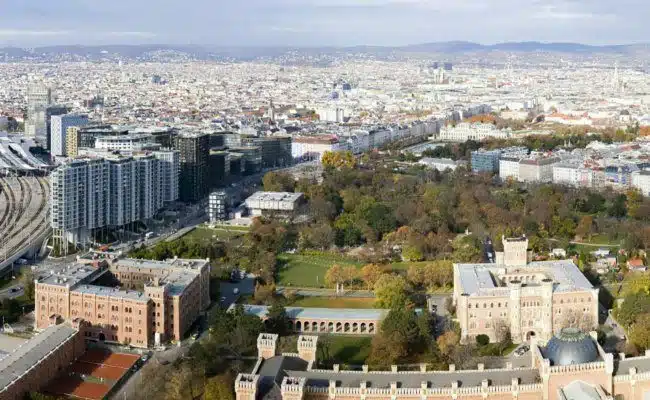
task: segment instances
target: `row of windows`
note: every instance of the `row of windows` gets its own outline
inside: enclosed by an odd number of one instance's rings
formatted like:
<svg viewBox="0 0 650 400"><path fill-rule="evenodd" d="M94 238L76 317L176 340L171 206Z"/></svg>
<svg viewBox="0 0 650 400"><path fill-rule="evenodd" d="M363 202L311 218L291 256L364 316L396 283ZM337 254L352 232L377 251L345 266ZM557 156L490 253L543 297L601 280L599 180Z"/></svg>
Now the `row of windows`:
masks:
<svg viewBox="0 0 650 400"><path fill-rule="evenodd" d="M469 303L468 306L469 309L474 308L495 308L495 304L496 303ZM537 307L541 306L541 301L526 301L521 303L522 307ZM565 302L568 304L581 302L582 303L587 302L591 302L591 298L586 298L582 297L582 298L575 298L574 297L572 303L569 299ZM557 299L552 302L555 304L563 304L565 303L564 299L560 299L558 303ZM499 302L496 305L497 308L501 308L503 303ZM502 307L508 307L508 303L504 302Z"/></svg>

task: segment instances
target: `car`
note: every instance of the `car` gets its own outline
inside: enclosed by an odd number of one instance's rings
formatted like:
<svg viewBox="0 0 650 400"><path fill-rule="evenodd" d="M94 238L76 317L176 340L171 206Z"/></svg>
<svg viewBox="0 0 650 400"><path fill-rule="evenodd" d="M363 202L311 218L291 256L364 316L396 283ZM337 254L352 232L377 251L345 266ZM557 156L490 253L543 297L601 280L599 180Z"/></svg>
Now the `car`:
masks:
<svg viewBox="0 0 650 400"><path fill-rule="evenodd" d="M220 299L220 303L221 301L222 303L226 301L226 297L224 296L223 295Z"/></svg>
<svg viewBox="0 0 650 400"><path fill-rule="evenodd" d="M146 355L146 354L142 356L141 359L141 360L144 364L148 359L149 358L148 355Z"/></svg>
<svg viewBox="0 0 650 400"><path fill-rule="evenodd" d="M194 332L196 333L192 334L192 336L191 336L193 340L197 340L199 337L200 336L198 332Z"/></svg>

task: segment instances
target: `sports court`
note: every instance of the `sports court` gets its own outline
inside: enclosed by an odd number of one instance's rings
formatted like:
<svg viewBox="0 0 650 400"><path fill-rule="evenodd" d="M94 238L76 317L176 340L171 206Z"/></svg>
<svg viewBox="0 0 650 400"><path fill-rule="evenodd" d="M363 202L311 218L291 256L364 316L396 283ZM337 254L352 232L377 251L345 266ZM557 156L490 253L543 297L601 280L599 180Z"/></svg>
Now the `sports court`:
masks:
<svg viewBox="0 0 650 400"><path fill-rule="evenodd" d="M87 400L102 400L116 383L120 380L139 359L138 355L119 353L112 353L108 351L99 349L89 349L63 372L61 376L49 384L45 391L52 394Z"/></svg>

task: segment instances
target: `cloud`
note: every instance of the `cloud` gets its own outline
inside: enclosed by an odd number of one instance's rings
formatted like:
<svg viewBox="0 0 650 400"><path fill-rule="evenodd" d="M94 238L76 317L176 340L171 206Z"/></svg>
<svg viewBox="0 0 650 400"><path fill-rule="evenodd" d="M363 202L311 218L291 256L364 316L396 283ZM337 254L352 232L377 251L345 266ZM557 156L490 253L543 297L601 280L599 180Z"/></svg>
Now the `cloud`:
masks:
<svg viewBox="0 0 650 400"><path fill-rule="evenodd" d="M42 36L62 36L69 35L72 31L65 31L61 30L55 31L44 31L32 30L10 29L0 29L0 37L24 37L28 36L37 37Z"/></svg>
<svg viewBox="0 0 650 400"><path fill-rule="evenodd" d="M108 3L89 0L66 0L57 3L45 0L0 0L4 7L0 15L0 42L42 44L144 43L154 39L160 43L184 43L230 45L346 45L367 44L388 45L457 40L491 43L502 41L571 41L589 43L640 42L650 37L650 28L644 18L650 11L650 3L640 0L493 0L185 0L112 0Z"/></svg>

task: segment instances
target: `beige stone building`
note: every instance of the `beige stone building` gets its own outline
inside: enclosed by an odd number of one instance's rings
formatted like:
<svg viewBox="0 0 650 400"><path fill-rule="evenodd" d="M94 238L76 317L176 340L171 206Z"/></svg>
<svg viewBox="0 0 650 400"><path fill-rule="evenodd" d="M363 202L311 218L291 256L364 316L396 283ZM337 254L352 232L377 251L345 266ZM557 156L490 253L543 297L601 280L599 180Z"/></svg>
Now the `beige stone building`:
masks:
<svg viewBox="0 0 650 400"><path fill-rule="evenodd" d="M35 307L35 329L44 329L48 327L52 318L56 317L71 321L75 320L84 325L84 335L90 340L123 343L128 343L136 347L148 347L157 342L181 339L192 324L209 305L209 284L210 266L208 260L187 260L177 259L158 261L111 258L79 258L78 263L64 266L48 272L36 280Z"/></svg>
<svg viewBox="0 0 650 400"><path fill-rule="evenodd" d="M515 343L529 340L534 337L543 340L548 340L564 327L578 327L584 330L590 330L598 324L598 288L593 287L571 260L565 260L530 262L530 252L528 248L528 240L524 237L519 238L503 238L504 251L496 254L496 263L470 264L454 264L454 285L453 300L464 343L481 334L489 335L491 341L498 341L505 330L509 329Z"/></svg>
<svg viewBox="0 0 650 400"><path fill-rule="evenodd" d="M277 335L261 334L258 343L258 361L249 374L239 374L235 382L236 400L278 399L289 400L495 400L644 400L650 398L650 351L641 357L627 358L606 353L595 340L595 331L588 335L569 327L546 343L532 339L530 365L522 368L514 368L508 363L504 368L486 369L481 363L473 370L458 370L451 364L448 371L428 371L424 364L417 370L392 366L391 371L371 371L364 365L360 370L344 370L338 364L331 369L319 369L317 365L318 336L299 336L296 353L277 354Z"/></svg>

